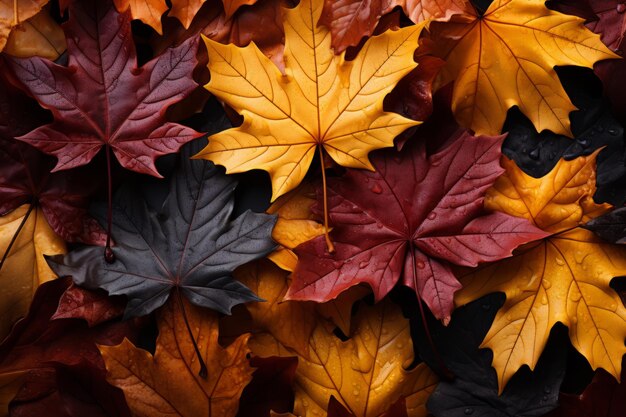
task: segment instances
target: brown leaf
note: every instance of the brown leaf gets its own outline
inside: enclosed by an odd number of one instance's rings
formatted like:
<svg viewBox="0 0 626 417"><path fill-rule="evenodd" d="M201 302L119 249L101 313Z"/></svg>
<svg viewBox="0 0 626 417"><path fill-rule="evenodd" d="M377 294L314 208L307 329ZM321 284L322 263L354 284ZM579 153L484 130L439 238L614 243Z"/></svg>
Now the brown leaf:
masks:
<svg viewBox="0 0 626 417"><path fill-rule="evenodd" d="M64 33L60 26L51 18L47 11L44 10L17 26L10 34L5 47L5 52L10 55L24 58L34 56L38 56L52 60L56 60L66 49L66 42Z"/></svg>

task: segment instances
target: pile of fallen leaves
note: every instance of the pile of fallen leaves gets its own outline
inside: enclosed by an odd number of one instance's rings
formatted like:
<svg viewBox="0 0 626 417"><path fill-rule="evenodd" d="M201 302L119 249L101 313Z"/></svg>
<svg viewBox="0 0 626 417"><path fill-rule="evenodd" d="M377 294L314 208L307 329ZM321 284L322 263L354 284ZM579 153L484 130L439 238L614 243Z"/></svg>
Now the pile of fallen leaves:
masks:
<svg viewBox="0 0 626 417"><path fill-rule="evenodd" d="M626 228L625 63L626 3L617 0L368 0L0 0L0 313L0 417L155 417L162 416L437 417L478 416L623 417L626 413L626 389L619 383L626 349L626 282Z"/></svg>

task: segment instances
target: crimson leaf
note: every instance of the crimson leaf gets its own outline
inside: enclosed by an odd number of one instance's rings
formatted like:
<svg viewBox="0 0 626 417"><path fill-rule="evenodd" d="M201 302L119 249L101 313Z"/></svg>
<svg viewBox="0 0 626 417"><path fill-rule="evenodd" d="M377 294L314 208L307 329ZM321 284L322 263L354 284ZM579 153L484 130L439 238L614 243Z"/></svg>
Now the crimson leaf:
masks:
<svg viewBox="0 0 626 417"><path fill-rule="evenodd" d="M457 131L450 146L427 158L424 142L410 141L399 155L394 149L382 152L371 158L376 171L350 170L341 178L329 181L329 213L333 228L331 235L337 251L329 255L322 236L296 247L299 260L287 298L306 299L322 302L333 298L346 289L364 281L371 286L378 301L385 296L398 281L414 289L438 318L447 321L453 308L453 293L461 287L451 270L451 264L471 266L509 256L514 247L546 235L525 220L500 213L486 213L483 208L484 193L503 171L499 164L502 137L474 137L463 131Z"/></svg>

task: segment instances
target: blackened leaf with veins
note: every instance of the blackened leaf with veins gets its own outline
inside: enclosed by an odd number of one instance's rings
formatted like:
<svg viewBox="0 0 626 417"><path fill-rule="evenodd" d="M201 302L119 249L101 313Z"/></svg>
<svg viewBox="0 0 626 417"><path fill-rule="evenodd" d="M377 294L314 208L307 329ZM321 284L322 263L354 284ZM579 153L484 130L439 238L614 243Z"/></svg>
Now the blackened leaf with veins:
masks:
<svg viewBox="0 0 626 417"><path fill-rule="evenodd" d="M193 146L187 146L181 156L181 166L170 182L170 193L158 213L149 210L144 200L136 198L137 193L128 187L121 189L115 196L112 236L118 245L112 248L117 261L109 265L102 257L101 248L85 247L49 261L50 266L59 276L71 275L76 284L92 289L101 288L113 295L123 294L129 298L125 314L126 318L148 314L165 303L172 289L176 288L194 304L227 313L237 304L258 299L249 289L231 277L232 271L242 264L264 256L274 249L275 245L271 238L271 232L276 220L274 216L247 211L234 220L230 220L234 205L233 194L236 183L223 174L223 170L208 162L189 159ZM104 223L106 207L99 206L95 216Z"/></svg>
<svg viewBox="0 0 626 417"><path fill-rule="evenodd" d="M498 385L495 371L491 367L492 352L488 349L478 349L498 310L505 300L501 293L493 293L456 310L448 327L443 326L433 320L428 323L434 341L445 364L455 375L454 381L441 381L427 402L427 408L435 417L521 417L542 416L557 406L560 386L565 374L566 356L562 353L567 350L563 334L552 334L548 345L542 355L534 372L525 367L517 373L507 385L502 394L498 396ZM421 333L417 339L418 350L425 362L434 369L438 369L438 362L433 354L432 349L423 334L423 329L419 329ZM416 325L422 325L416 320Z"/></svg>

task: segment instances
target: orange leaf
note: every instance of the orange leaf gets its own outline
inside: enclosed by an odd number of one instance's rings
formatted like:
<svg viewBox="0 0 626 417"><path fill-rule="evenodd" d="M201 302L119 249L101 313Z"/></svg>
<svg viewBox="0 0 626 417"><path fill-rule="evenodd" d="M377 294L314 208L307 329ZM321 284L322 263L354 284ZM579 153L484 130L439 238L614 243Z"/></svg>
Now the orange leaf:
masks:
<svg viewBox="0 0 626 417"><path fill-rule="evenodd" d="M161 17L168 9L165 0L113 0L117 10L121 13L130 8L132 18L140 20L144 23L152 27L155 31L161 35L163 34L161 21Z"/></svg>
<svg viewBox="0 0 626 417"><path fill-rule="evenodd" d="M208 370L207 379L198 376L199 368L197 358L179 306L171 300L160 312L158 319L159 331L155 354L137 348L126 339L118 346L99 346L108 370L107 381L122 389L133 415L137 417L151 417L158 415L193 417L210 415L224 417L236 416L241 393L251 379L252 371L247 359L249 350L247 343L249 335L242 335L224 349L218 343L218 325L217 314L184 301L189 323Z"/></svg>
<svg viewBox="0 0 626 417"><path fill-rule="evenodd" d="M4 49L10 34L13 29L38 13L43 6L47 4L49 0L32 0L26 1L4 0L0 0L0 52Z"/></svg>
<svg viewBox="0 0 626 417"><path fill-rule="evenodd" d="M452 108L460 125L472 129L478 135L499 135L509 108L516 106L532 121L537 131L548 129L556 133L571 136L569 113L576 109L561 85L554 67L568 65L591 67L599 60L620 57L613 53L600 41L600 37L585 28L583 19L549 10L544 4L545 0L494 0L482 17L471 6L467 6L464 14L454 16L446 23L434 23L430 26L438 54L447 62L440 73L439 86L455 80Z"/></svg>
<svg viewBox="0 0 626 417"><path fill-rule="evenodd" d="M66 49L66 42L64 33L60 26L51 18L47 11L42 11L21 24L12 31L7 41L5 52L10 55L24 58L34 56L40 56L52 60L56 60Z"/></svg>

